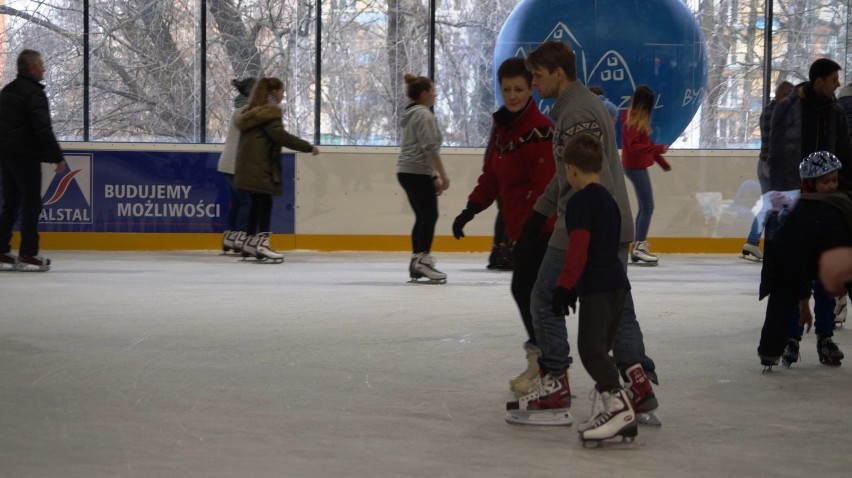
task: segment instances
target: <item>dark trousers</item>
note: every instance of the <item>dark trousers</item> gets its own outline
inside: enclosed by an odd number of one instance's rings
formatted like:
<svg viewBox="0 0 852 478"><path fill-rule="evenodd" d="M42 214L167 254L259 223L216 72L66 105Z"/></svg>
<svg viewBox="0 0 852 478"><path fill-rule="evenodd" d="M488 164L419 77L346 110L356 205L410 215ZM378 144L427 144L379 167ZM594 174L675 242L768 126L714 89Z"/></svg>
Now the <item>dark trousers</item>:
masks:
<svg viewBox="0 0 852 478"><path fill-rule="evenodd" d="M545 254L550 236L549 234L540 237L521 248L513 249L514 264L511 288L513 297L519 309L528 337L528 344L537 345L537 341L534 330L532 314L530 308L532 291L534 287L540 266Z"/></svg>
<svg viewBox="0 0 852 478"><path fill-rule="evenodd" d="M227 230L232 231L246 231L247 227L251 204L251 193L244 190L237 189L234 184L234 175L223 173L227 180L229 185L230 207L227 218Z"/></svg>
<svg viewBox="0 0 852 478"><path fill-rule="evenodd" d="M273 198L270 194L260 193L251 193L251 203L247 225L247 234L254 235L263 232L271 232L271 218Z"/></svg>
<svg viewBox="0 0 852 478"><path fill-rule="evenodd" d="M614 359L609 353L613 346L615 335L621 317L627 290L621 290L598 293L580 297L579 301L578 350L582 364L596 384L596 388L599 392L616 390L621 386L619 372Z"/></svg>
<svg viewBox="0 0 852 478"><path fill-rule="evenodd" d="M413 253L429 253L434 238L435 228L438 218L438 202L433 180L429 175L405 173L398 173L397 177L408 198L410 204L415 214L415 223L411 233Z"/></svg>
<svg viewBox="0 0 852 478"><path fill-rule="evenodd" d="M758 350L758 354L767 358L779 358L782 354L788 339L789 333L791 316L796 312L801 290L801 284L778 284L768 296L765 320L762 328Z"/></svg>
<svg viewBox="0 0 852 478"><path fill-rule="evenodd" d="M39 251L38 221L42 209L41 186L41 163L30 161L3 159L0 163L0 188L2 188L3 204L0 216L0 253L10 252L11 246L12 230L18 218L18 213L20 210L21 238L21 243L19 252L21 256L36 256Z"/></svg>

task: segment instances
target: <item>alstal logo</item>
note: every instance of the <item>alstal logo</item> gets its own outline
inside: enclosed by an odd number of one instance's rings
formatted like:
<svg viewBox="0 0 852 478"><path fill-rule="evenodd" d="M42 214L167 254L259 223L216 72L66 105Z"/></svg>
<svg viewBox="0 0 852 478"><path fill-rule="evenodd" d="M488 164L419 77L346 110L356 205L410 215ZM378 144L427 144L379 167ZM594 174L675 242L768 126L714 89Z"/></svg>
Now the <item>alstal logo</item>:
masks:
<svg viewBox="0 0 852 478"><path fill-rule="evenodd" d="M51 224L91 224L93 215L92 210L92 156L84 154L66 154L64 157L68 167L61 173L55 173L55 164L44 164L42 171L42 193L43 207L40 217L40 222Z"/></svg>

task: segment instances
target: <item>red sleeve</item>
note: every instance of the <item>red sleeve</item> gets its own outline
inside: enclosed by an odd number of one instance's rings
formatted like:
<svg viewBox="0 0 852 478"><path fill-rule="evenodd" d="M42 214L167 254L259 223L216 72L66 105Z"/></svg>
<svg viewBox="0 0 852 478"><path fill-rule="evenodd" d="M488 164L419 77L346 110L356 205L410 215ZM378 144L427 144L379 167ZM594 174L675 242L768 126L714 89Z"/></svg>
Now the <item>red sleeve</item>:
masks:
<svg viewBox="0 0 852 478"><path fill-rule="evenodd" d="M664 170L668 170L672 168L670 166L669 164L661 154L656 154L654 155L654 159Z"/></svg>
<svg viewBox="0 0 852 478"><path fill-rule="evenodd" d="M648 135L640 132L633 127L625 125L624 124L623 129L622 142L623 140L622 148L625 149L629 148L634 153L659 155L663 153L664 146L655 144Z"/></svg>
<svg viewBox="0 0 852 478"><path fill-rule="evenodd" d="M590 239L590 231L586 229L573 229L570 234L565 260L557 285L561 287L569 290L574 288L581 277L588 259L588 255Z"/></svg>

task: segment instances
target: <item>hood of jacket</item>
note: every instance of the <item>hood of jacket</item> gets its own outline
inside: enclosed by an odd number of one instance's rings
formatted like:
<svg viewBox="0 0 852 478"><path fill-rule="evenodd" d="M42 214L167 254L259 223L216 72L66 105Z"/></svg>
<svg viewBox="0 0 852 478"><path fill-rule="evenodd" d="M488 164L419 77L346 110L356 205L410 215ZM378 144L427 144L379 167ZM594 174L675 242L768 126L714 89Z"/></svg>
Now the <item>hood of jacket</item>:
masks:
<svg viewBox="0 0 852 478"><path fill-rule="evenodd" d="M256 107L239 110L235 116L234 123L241 131L245 131L263 124L275 119L281 120L284 111L277 105L268 104Z"/></svg>
<svg viewBox="0 0 852 478"><path fill-rule="evenodd" d="M404 128L411 120L414 116L423 111L430 112L428 108L422 104L411 102L406 107L403 113L401 121L401 126Z"/></svg>
<svg viewBox="0 0 852 478"><path fill-rule="evenodd" d="M845 97L849 97L852 96L852 84L841 87L838 91L837 96L838 99Z"/></svg>

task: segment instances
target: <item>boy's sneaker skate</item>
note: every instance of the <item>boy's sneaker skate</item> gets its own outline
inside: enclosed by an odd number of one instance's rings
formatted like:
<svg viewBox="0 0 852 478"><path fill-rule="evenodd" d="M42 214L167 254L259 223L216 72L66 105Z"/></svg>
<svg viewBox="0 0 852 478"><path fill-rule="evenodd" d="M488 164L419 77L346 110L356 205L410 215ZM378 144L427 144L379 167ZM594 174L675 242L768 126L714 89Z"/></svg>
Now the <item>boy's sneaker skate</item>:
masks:
<svg viewBox="0 0 852 478"><path fill-rule="evenodd" d="M623 441L632 442L638 434L638 428L635 414L625 390L621 389L610 392L601 392L602 409L591 423L587 424L584 430L579 433L584 445L591 443L598 445L603 441L620 435Z"/></svg>
<svg viewBox="0 0 852 478"><path fill-rule="evenodd" d="M847 314L847 297L845 291L843 296L836 298L836 302L834 310L835 322L835 326L841 326L845 323Z"/></svg>
<svg viewBox="0 0 852 478"><path fill-rule="evenodd" d="M785 366L789 368L792 364L798 362L800 357L799 346L800 340L793 338L789 338L787 344L781 357L782 362Z"/></svg>
<svg viewBox="0 0 852 478"><path fill-rule="evenodd" d="M763 259L763 252L760 250L759 245L749 243L743 245L741 258L748 260L756 262L761 262Z"/></svg>
<svg viewBox="0 0 852 478"><path fill-rule="evenodd" d="M31 272L42 272L50 270L51 261L49 259L38 256L19 256L16 266L16 269L20 271Z"/></svg>
<svg viewBox="0 0 852 478"><path fill-rule="evenodd" d="M282 263L284 259L284 255L271 248L269 240L269 232L258 233L258 242L255 248L256 250L256 256L258 260L264 261L268 261L271 263Z"/></svg>
<svg viewBox="0 0 852 478"><path fill-rule="evenodd" d="M557 375L542 372L543 374L538 389L516 401L506 403L507 413L505 419L508 423L544 426L569 426L574 422L570 413L571 397L567 371Z"/></svg>
<svg viewBox="0 0 852 478"><path fill-rule="evenodd" d="M535 390L538 386L540 379L540 374L538 362L538 358L541 354L540 350L537 346L525 343L524 347L528 364L527 369L518 375L509 380L510 388L517 398L519 398L528 394Z"/></svg>
<svg viewBox="0 0 852 478"><path fill-rule="evenodd" d="M428 279L422 283L445 284L447 275L435 268L435 261L431 254L425 253L414 254L411 261L409 269L411 280L408 282L416 283L420 279Z"/></svg>
<svg viewBox="0 0 852 478"><path fill-rule="evenodd" d="M658 259L656 255L652 254L648 251L649 244L645 241L638 241L633 244L631 255L631 259L633 263L641 262L647 265L657 265Z"/></svg>
<svg viewBox="0 0 852 478"><path fill-rule="evenodd" d="M241 250L241 254L243 259L250 258L257 258L257 248L260 242L260 238L259 235L252 235L246 237L243 245Z"/></svg>
<svg viewBox="0 0 852 478"><path fill-rule="evenodd" d="M844 355L833 341L831 335L819 337L817 344L817 350L819 357L820 363L831 366L840 366Z"/></svg>
<svg viewBox="0 0 852 478"><path fill-rule="evenodd" d="M16 269L17 261L17 257L10 253L2 253L0 256L0 271L13 271Z"/></svg>

